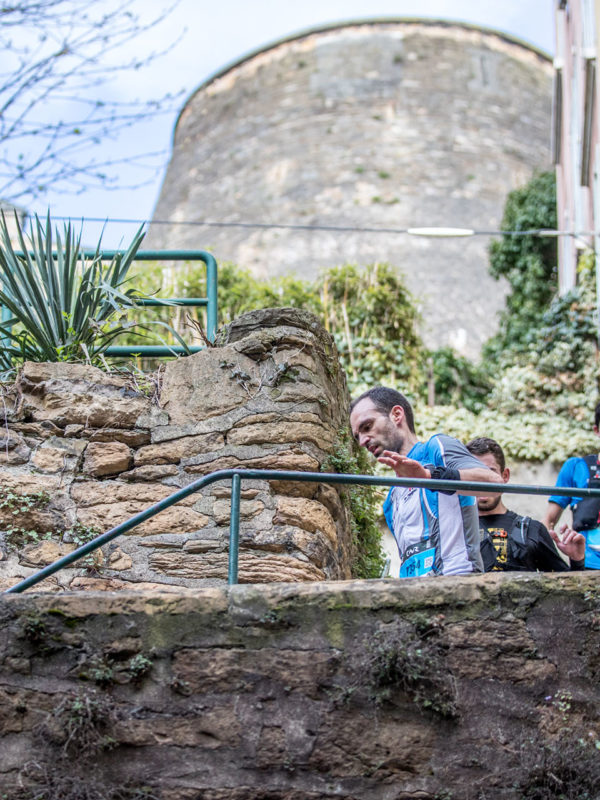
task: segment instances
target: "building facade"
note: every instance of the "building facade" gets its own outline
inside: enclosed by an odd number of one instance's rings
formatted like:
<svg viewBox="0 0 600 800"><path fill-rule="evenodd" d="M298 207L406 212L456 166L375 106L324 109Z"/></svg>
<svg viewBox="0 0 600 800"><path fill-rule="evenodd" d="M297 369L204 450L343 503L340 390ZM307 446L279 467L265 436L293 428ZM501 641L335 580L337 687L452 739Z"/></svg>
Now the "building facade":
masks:
<svg viewBox="0 0 600 800"><path fill-rule="evenodd" d="M556 165L559 243L559 287L562 294L576 286L578 257L583 250L593 248L600 255L600 240L598 231L600 216L600 150L598 112L600 87L597 80L596 57L600 19L600 0L556 0L556 47L553 108L553 157Z"/></svg>

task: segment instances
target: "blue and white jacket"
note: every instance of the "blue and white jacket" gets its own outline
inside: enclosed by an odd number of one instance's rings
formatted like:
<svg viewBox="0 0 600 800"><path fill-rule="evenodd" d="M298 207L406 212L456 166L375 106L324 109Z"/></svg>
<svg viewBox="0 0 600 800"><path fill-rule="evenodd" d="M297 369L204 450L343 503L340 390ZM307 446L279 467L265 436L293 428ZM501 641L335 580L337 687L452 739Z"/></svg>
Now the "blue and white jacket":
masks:
<svg viewBox="0 0 600 800"><path fill-rule="evenodd" d="M399 487L392 487L383 506L385 518L398 546L401 560L400 577L414 577L429 574L438 575L461 574L484 571L480 551L480 541L477 506L475 497L454 494L450 495L423 489ZM483 463L470 453L461 442L443 434L436 434L426 443L417 442L406 456L425 465L444 466L456 469L481 468Z"/></svg>

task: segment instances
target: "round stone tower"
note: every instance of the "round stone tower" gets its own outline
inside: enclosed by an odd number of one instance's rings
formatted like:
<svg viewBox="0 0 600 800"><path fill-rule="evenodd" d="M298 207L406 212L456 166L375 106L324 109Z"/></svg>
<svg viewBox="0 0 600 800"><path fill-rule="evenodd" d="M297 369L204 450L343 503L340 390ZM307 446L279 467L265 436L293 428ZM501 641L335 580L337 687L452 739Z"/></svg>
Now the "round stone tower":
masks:
<svg viewBox="0 0 600 800"><path fill-rule="evenodd" d="M462 24L411 19L348 23L304 33L255 52L208 79L186 102L175 128L173 152L146 243L146 247L211 248L218 260L230 260L262 277L291 273L310 278L322 268L347 263L389 262L401 270L422 308L426 341L432 346L450 345L472 357L495 328L495 313L502 307L506 288L487 275L487 236L459 240L420 238L396 231L414 227L458 227L486 231L498 229L507 192L527 181L535 169L550 168L551 63L547 55L502 33ZM248 224L219 227L183 224L200 221Z"/></svg>

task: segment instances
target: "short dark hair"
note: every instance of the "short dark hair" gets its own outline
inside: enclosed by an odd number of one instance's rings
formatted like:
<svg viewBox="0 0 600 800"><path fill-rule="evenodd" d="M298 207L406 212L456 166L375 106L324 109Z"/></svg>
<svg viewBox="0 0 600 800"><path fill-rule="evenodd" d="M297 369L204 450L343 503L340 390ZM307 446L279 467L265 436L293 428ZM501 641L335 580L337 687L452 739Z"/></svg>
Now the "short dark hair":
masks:
<svg viewBox="0 0 600 800"><path fill-rule="evenodd" d="M474 455L479 456L490 454L496 459L501 472L503 472L505 468L505 457L501 447L494 439L487 437L479 437L470 441L466 446L469 451Z"/></svg>
<svg viewBox="0 0 600 800"><path fill-rule="evenodd" d="M351 402L350 409L350 413L358 403L365 399L370 399L378 411L384 414L389 415L393 407L400 406L404 411L407 424L410 431L415 434L414 417L412 407L410 403L405 396L396 390L385 387L379 386L366 391Z"/></svg>
<svg viewBox="0 0 600 800"><path fill-rule="evenodd" d="M596 406L594 414L595 426L600 429L600 401Z"/></svg>

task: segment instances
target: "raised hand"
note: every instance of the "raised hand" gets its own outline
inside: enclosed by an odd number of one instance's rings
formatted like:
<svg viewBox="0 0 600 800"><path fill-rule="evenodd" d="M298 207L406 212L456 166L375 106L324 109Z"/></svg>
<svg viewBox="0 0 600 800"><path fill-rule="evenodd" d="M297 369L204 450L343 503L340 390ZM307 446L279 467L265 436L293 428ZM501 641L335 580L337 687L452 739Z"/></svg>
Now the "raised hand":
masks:
<svg viewBox="0 0 600 800"><path fill-rule="evenodd" d="M560 535L554 530L549 530L549 534L556 544L558 549L572 560L577 561L582 561L585 557L585 536L573 530L567 525L563 524L560 529Z"/></svg>
<svg viewBox="0 0 600 800"><path fill-rule="evenodd" d="M378 458L378 461L393 469L398 477L415 478L424 478L426 479L431 477L430 471L423 466L420 462L406 457L394 451L384 450Z"/></svg>

